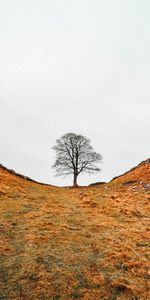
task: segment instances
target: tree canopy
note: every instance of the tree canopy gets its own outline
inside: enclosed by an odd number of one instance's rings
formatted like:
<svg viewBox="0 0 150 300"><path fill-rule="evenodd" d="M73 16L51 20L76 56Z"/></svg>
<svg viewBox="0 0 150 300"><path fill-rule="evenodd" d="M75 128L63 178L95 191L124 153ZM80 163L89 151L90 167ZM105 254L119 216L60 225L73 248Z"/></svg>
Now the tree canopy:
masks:
<svg viewBox="0 0 150 300"><path fill-rule="evenodd" d="M99 172L100 170L101 169L97 167L97 164L101 162L102 158L101 154L99 154L95 152L90 144L90 140L84 136L73 133L67 133L60 138L56 140L56 144L52 147L56 152L56 160L53 166L54 169L55 167L56 172L56 176L68 175L73 174L73 186L77 186L77 178L80 173L90 173Z"/></svg>

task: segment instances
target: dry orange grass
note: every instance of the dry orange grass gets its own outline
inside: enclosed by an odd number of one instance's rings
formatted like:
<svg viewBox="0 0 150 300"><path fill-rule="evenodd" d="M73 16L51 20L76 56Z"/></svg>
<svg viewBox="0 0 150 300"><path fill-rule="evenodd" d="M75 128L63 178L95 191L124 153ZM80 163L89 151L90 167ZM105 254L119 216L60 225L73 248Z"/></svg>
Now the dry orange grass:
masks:
<svg viewBox="0 0 150 300"><path fill-rule="evenodd" d="M83 299L135 300L150 300L149 284L150 274L150 254L149 250L150 232L150 191L141 184L137 185L133 184L125 185L113 183L92 187L71 189L45 186L25 180L0 168L0 229L1 235L0 248L1 252L0 265L1 272L0 299L22 300Z"/></svg>
<svg viewBox="0 0 150 300"><path fill-rule="evenodd" d="M150 158L141 163L136 167L132 169L128 172L119 177L114 180L115 183L121 183L129 181L142 181L144 183L150 183Z"/></svg>

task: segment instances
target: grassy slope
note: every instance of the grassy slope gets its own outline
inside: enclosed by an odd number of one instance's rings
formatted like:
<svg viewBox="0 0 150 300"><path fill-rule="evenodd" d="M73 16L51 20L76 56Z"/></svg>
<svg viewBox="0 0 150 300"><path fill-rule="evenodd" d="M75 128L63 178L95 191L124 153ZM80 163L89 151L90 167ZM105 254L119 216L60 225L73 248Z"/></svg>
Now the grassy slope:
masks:
<svg viewBox="0 0 150 300"><path fill-rule="evenodd" d="M140 181L144 183L150 183L150 158L141 163L136 167L135 167L129 171L122 175L115 178L114 182L117 183L121 183L129 181Z"/></svg>
<svg viewBox="0 0 150 300"><path fill-rule="evenodd" d="M0 229L1 235L0 248L1 252L0 265L1 270L0 299L24 300L65 299L107 299L111 300L120 299L150 299L148 284L150 277L149 246L150 233L149 229L150 197L149 190L141 185L136 190L132 185L126 186L111 183L96 187L70 189L45 186L22 179L0 168Z"/></svg>

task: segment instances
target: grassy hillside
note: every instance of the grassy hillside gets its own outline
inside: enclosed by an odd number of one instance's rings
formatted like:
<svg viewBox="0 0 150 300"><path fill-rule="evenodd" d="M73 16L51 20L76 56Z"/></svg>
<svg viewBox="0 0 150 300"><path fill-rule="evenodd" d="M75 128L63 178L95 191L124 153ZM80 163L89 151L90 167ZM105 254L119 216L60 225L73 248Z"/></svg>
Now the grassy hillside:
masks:
<svg viewBox="0 0 150 300"><path fill-rule="evenodd" d="M1 276L0 287L0 299L24 300L81 299L98 299L121 300L150 299L149 287L150 271L149 251L150 231L150 189L147 183L135 183L123 184L132 180L127 176L124 181L115 181L108 184L74 189L70 188L60 188L38 184L12 173L1 167L0 172L0 231L1 235L0 246L1 255L0 260L0 272Z"/></svg>
<svg viewBox="0 0 150 300"><path fill-rule="evenodd" d="M137 166L133 168L129 171L122 175L117 177L113 180L113 183L123 183L131 181L135 181L143 183L150 183L150 158L141 163Z"/></svg>

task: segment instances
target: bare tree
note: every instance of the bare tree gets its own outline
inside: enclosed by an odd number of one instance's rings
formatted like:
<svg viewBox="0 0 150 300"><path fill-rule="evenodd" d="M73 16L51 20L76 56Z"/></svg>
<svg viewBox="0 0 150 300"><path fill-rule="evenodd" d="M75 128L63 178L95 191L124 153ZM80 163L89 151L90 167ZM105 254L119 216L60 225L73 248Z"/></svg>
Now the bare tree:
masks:
<svg viewBox="0 0 150 300"><path fill-rule="evenodd" d="M56 150L56 160L53 166L52 167L56 169L56 176L59 176L73 174L73 186L77 187L77 178L80 173L89 173L98 172L101 170L94 164L100 163L102 159L101 155L93 151L93 149L91 145L90 144L90 140L85 137L86 136L79 135L72 133L68 133L64 135L61 138L56 140L56 144L54 145L52 149Z"/></svg>

